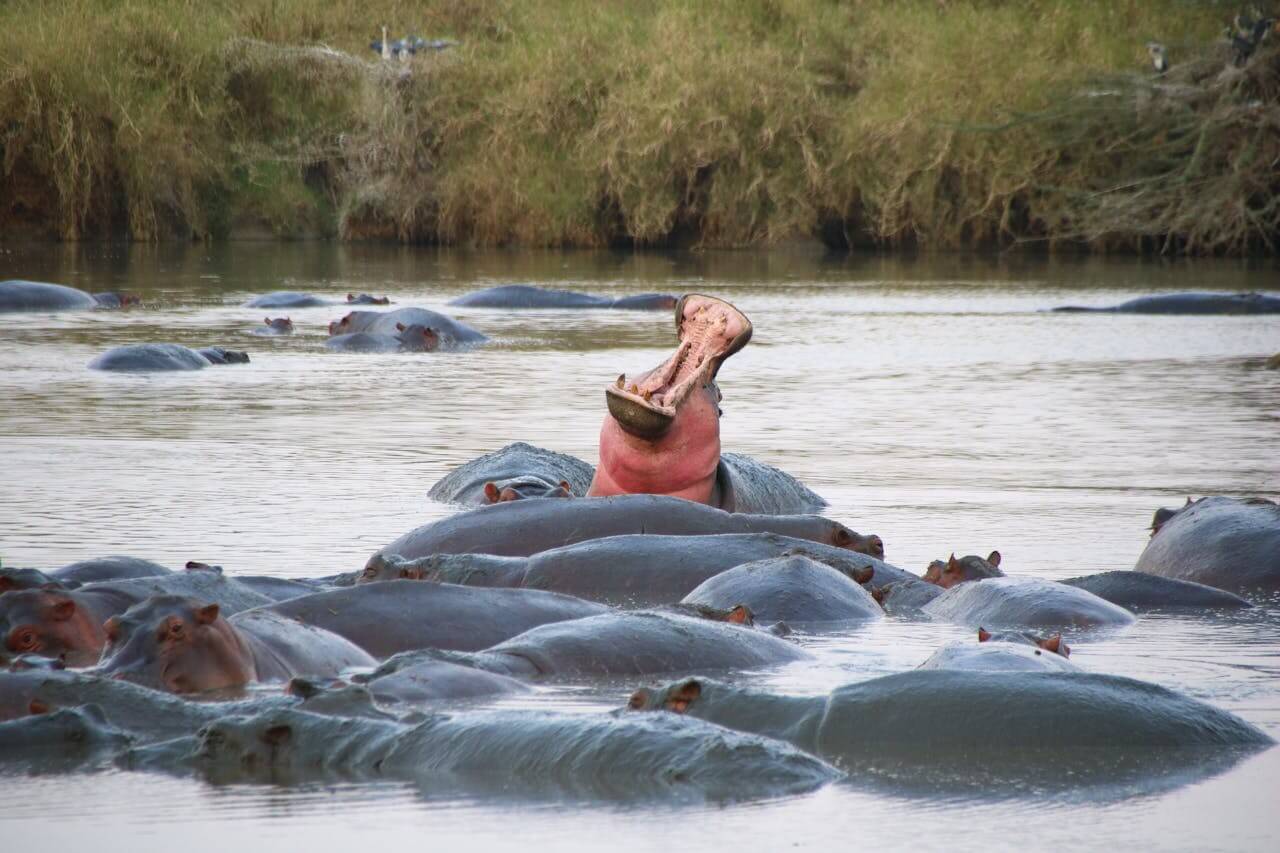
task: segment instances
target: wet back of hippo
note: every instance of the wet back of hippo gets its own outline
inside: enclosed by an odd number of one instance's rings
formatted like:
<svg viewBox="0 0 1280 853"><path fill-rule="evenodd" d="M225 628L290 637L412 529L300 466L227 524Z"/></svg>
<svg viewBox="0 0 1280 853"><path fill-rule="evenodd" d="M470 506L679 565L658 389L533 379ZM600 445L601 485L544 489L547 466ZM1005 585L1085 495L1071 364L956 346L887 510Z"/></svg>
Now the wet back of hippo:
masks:
<svg viewBox="0 0 1280 853"><path fill-rule="evenodd" d="M722 453L719 467L717 471L718 506L729 512L775 515L783 515L818 511L827 506L827 502L790 475L774 467L737 453Z"/></svg>
<svg viewBox="0 0 1280 853"><path fill-rule="evenodd" d="M1235 592L1280 590L1280 504L1264 499L1239 500L1218 495L1201 499L1176 512L1160 526L1137 561L1135 571L1204 584Z"/></svg>
<svg viewBox="0 0 1280 853"><path fill-rule="evenodd" d="M570 491L577 496L585 496L595 472L591 465L575 457L540 448L523 442L516 442L464 464L453 470L432 486L428 494L429 499L444 503L484 504L484 485L489 482L498 482L527 477L538 477L555 484L563 480L570 484Z"/></svg>

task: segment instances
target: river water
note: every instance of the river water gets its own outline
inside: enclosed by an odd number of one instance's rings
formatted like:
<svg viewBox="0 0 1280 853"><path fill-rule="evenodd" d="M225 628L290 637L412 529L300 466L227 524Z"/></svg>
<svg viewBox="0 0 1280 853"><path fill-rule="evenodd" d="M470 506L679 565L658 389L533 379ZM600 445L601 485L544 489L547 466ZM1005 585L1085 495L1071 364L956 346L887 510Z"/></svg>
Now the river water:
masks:
<svg viewBox="0 0 1280 853"><path fill-rule="evenodd" d="M1189 317L1046 313L1055 304L1107 305L1154 291L1280 289L1280 266L1269 264L964 256L827 258L805 251L668 255L457 252L362 246L239 244L222 247L10 247L0 250L0 276L141 293L146 307L118 312L0 315L0 557L6 565L48 567L117 552L178 566L190 558L223 565L228 572L318 575L359 568L370 553L413 527L453 511L425 498L431 484L454 465L519 439L594 461L606 382L657 363L673 346L668 313L446 309L453 296L497 283L525 282L618 295L648 291L709 292L730 299L754 320L755 339L721 371L724 446L783 467L827 498L831 517L885 540L888 562L919 572L933 558L1001 550L1006 573L1054 578L1133 567L1155 507L1210 493L1280 498L1280 374L1261 367L1280 347L1280 317ZM744 803L571 802L524 797L463 798L385 782L296 787L228 785L118 771L8 779L0 807L0 837L57 849L136 850L168 845L179 821L184 849L221 850L269 842L300 850L384 844L597 850L610 843L646 850L678 845L770 849L864 845L956 850L1078 846L1192 850L1269 848L1280 832L1280 749L1194 773L1101 788L1069 784L955 790L920 779L894 786L855 778L806 795ZM1280 739L1280 601L1235 616L1149 616L1120 633L1069 638L1082 668L1153 680L1234 711ZM253 293L300 289L339 300L354 290L450 313L490 334L495 343L473 352L430 355L339 355L324 350L325 324L347 310L339 306L264 312L240 307ZM887 620L851 634L801 638L817 661L737 677L782 692L808 694L917 665L941 644L969 634L958 626ZM115 345L149 340L249 350L253 363L172 375L112 375L85 369L95 355ZM622 705L635 682L542 686L535 694L495 704L595 714ZM264 314L288 314L299 331L287 339L250 336Z"/></svg>

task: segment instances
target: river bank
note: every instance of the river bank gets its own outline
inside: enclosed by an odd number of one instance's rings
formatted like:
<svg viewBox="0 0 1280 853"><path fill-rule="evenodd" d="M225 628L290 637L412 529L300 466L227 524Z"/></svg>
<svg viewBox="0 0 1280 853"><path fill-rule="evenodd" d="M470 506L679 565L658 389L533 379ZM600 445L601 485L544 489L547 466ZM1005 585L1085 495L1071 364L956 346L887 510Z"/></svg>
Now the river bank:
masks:
<svg viewBox="0 0 1280 853"><path fill-rule="evenodd" d="M1280 38L1273 37L1239 66L1221 32L1238 9L1217 3L1080 1L1023 3L772 0L607 4L570 0L543 3L268 0L210 3L70 0L56 4L17 0L0 8L0 150L0 240L326 238L475 246L720 248L818 239L830 247L994 248L1018 245L1195 254L1273 254L1280 237ZM411 33L458 43L402 62L383 60L368 48L385 23L394 38ZM1146 54L1149 40L1165 43L1173 67L1157 76Z"/></svg>

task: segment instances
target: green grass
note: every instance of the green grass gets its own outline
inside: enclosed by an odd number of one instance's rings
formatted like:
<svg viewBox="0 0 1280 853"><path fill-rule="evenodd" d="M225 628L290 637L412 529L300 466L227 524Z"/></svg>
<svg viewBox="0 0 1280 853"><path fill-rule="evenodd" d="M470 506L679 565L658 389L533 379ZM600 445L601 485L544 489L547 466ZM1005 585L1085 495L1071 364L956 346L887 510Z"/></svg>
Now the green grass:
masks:
<svg viewBox="0 0 1280 853"><path fill-rule="evenodd" d="M1021 241L1189 252L1273 252L1280 233L1275 51L1226 76L1217 41L1235 6L1186 0L850 0L539 0L59 0L10 0L0 8L0 225L35 214L45 232L68 239L126 235L139 240L219 237L251 222L283 237L317 233L455 244L545 246L755 246L820 235L834 244L945 248L1007 246ZM458 38L461 47L414 61L408 76L378 61L367 45L386 23L393 33ZM1168 44L1175 71L1158 85L1149 74L1144 45L1153 38Z"/></svg>

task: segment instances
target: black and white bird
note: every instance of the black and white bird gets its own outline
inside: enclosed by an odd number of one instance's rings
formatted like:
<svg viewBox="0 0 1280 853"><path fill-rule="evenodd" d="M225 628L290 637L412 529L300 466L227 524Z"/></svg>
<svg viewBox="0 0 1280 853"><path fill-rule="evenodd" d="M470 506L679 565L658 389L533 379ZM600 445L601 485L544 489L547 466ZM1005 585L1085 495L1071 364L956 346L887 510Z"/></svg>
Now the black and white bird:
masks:
<svg viewBox="0 0 1280 853"><path fill-rule="evenodd" d="M1166 49L1162 44L1150 41L1147 45L1147 50L1155 70L1159 74L1163 74L1167 72L1170 66L1167 57Z"/></svg>

